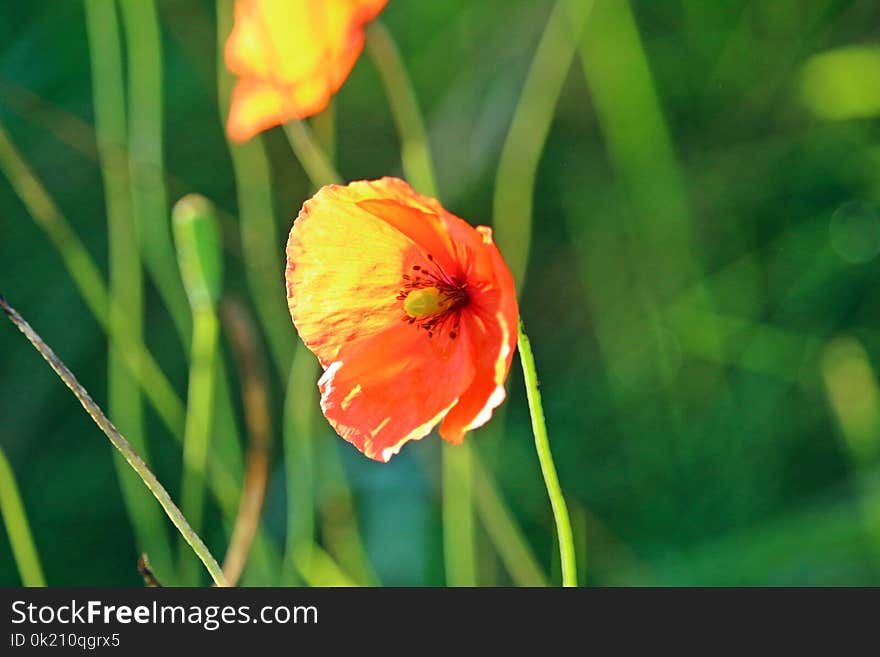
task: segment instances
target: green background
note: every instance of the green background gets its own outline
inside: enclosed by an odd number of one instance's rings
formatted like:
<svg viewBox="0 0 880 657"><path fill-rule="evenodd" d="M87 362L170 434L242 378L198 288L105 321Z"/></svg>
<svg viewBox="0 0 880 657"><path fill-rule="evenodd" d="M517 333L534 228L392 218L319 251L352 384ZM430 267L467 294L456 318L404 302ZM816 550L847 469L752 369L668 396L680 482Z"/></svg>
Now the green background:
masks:
<svg viewBox="0 0 880 657"><path fill-rule="evenodd" d="M874 368L880 356L880 125L880 5L870 0L632 0L596 0L558 99L534 183L533 237L520 307L535 351L553 453L572 516L582 585L880 585L880 414ZM554 4L543 0L392 0L381 17L399 44L427 122L443 206L474 224L493 224L493 194L499 158L533 55ZM49 585L139 585L136 547L107 441L13 326L0 324L0 444L12 463ZM80 1L0 3L0 119L106 276L108 242L102 178L96 150L88 39ZM187 192L203 193L223 210L225 293L252 302L239 242L235 180L217 106L215 8L212 3L159 0L164 70L164 152L170 204ZM360 531L378 581L390 585L441 585L444 578L439 482L440 442L436 434L408 446L388 465L371 462L340 440L319 416L316 426L316 507L320 518L333 517L333 492L323 485L323 454L338 450L350 484ZM103 406L107 397L107 338L88 311L56 251L0 175L0 290L47 340ZM560 578L554 525L535 454L519 365L513 365L505 414L471 437L551 582ZM372 61L363 55L335 100L337 168L349 180L401 174L399 139ZM277 239L281 244L311 186L278 127L263 135L271 166ZM186 355L162 300L148 282L145 299L146 343L182 397L188 384ZM269 538L284 543L286 498L280 428L287 373L269 369L275 439L263 525ZM146 431L157 475L177 498L181 473L180 450L150 409ZM481 525L477 524L478 584L511 583ZM7 535L0 530L0 585L20 583ZM228 536L213 506L204 538L221 555ZM236 366L224 340L224 357L237 392ZM279 270L277 306L286 306ZM319 521L319 541L327 543L327 524Z"/></svg>

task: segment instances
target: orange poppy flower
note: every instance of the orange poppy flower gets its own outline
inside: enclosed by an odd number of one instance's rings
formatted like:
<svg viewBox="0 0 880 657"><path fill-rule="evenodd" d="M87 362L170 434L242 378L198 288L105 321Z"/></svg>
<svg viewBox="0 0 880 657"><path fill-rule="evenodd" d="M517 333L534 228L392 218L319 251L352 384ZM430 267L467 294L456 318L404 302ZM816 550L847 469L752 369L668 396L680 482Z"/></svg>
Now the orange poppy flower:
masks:
<svg viewBox="0 0 880 657"><path fill-rule="evenodd" d="M236 0L234 27L225 45L225 59L228 70L240 77L233 91L227 126L228 135L233 141L244 142L259 132L293 119L301 119L322 111L348 76L363 47L365 25L379 14L388 0Z"/></svg>
<svg viewBox="0 0 880 657"><path fill-rule="evenodd" d="M419 195L405 182L394 177L324 187L304 204L291 230L287 246L286 286L290 313L301 338L326 369L319 382L323 414L339 434L373 460L388 461L408 441L423 438L440 422L440 436L452 443L461 444L466 432L487 422L505 396L504 386L516 342L518 310L512 276L493 241L490 228L474 227L446 211L437 201Z"/></svg>

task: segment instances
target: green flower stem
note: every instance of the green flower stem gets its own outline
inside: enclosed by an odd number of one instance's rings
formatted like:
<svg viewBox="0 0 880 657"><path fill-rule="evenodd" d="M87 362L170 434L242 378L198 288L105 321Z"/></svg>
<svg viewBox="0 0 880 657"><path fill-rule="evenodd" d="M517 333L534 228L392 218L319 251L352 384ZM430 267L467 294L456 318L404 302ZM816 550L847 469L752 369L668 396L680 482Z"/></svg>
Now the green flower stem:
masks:
<svg viewBox="0 0 880 657"><path fill-rule="evenodd" d="M493 205L493 228L496 242L504 254L519 291L524 281L531 242L534 186L539 162L564 82L577 52L578 42L593 4L592 0L557 0L543 33L529 68L500 157L495 186Z"/></svg>
<svg viewBox="0 0 880 657"><path fill-rule="evenodd" d="M192 320L181 279L178 275L175 253L171 238L166 183L184 189L189 187L180 182L171 180L165 168L163 155L162 52L161 32L155 0L123 0L120 5L128 43L129 133L129 156L134 215L145 263L186 349L192 344ZM241 470L240 443L225 364L221 359L216 359L215 432L213 438L218 458L225 458L232 469ZM247 234L273 234L260 228ZM242 241L249 246L252 242L243 235ZM242 233L245 227L253 224L242 222ZM278 345L277 332L272 344ZM265 255L271 252L264 247L262 251ZM271 258L265 257L261 261L268 263Z"/></svg>
<svg viewBox="0 0 880 657"><path fill-rule="evenodd" d="M101 0L86 0L85 9L91 65L96 131L104 188L108 229L109 269L109 322L112 327L108 359L108 402L111 414L116 417L136 449L148 460L147 446L143 433L144 416L142 395L136 382L129 375L123 344L115 338L127 333L132 340L143 341L143 279L133 212L126 146L127 136L121 46L115 5ZM160 573L170 572L172 561L168 537L160 514L124 463L118 458L116 462L122 494L141 552L148 552Z"/></svg>
<svg viewBox="0 0 880 657"><path fill-rule="evenodd" d="M282 572L282 585L292 585L297 583L294 578L301 565L310 563L315 531L314 502L314 459L313 436L315 428L315 408L317 404L317 389L313 382L318 367L315 359L304 344L300 343L294 358L287 387L284 406L283 429L287 493L287 533Z"/></svg>
<svg viewBox="0 0 880 657"><path fill-rule="evenodd" d="M573 538L567 506L561 490L551 452L544 416L535 363L529 339L520 321L518 333L518 348L526 386L527 397L537 453L548 493L557 529L562 569L562 586L571 587L577 586L576 562Z"/></svg>
<svg viewBox="0 0 880 657"><path fill-rule="evenodd" d="M232 162L237 194L240 237L248 286L275 365L281 378L286 378L293 354L293 343L290 339L290 322L282 291L279 275L283 270L282 249L279 243L273 203L271 172L267 155L261 138L257 136L242 145L227 141ZM218 41L217 90L220 113L224 125L228 117L230 100L234 81L223 60L225 42L232 28L232 2L220 2L217 6L217 37Z"/></svg>
<svg viewBox="0 0 880 657"><path fill-rule="evenodd" d="M279 273L282 269L274 212L269 164L262 141L256 138L243 145L228 144L233 167L239 211L237 223L248 288L274 364L282 378L286 373L293 351L289 336L289 321L283 301L279 302L278 289ZM236 423L229 387L228 378L223 358L216 358L218 392L215 402L217 409L214 440L217 450L226 450L235 461L235 472L243 469L237 430L229 431ZM218 42L217 85L219 110L225 124L228 114L233 81L222 60L225 39L232 27L232 2L220 2L217 7ZM248 566L245 576L262 574L264 585L276 577L268 561L277 562L274 554L269 557L268 542L258 523L255 529L254 543L247 554ZM230 501L225 511L228 519L236 518L234 527L239 528L240 506L238 497ZM238 540L240 533L232 537ZM215 209L218 216L223 215Z"/></svg>
<svg viewBox="0 0 880 657"><path fill-rule="evenodd" d="M196 531L201 531L204 511L204 494L211 437L215 386L214 375L217 365L219 323L215 309L221 295L223 276L223 264L219 224L213 204L201 195L191 194L179 199L172 212L172 220L178 265L191 309L193 327L187 405L187 415L183 446L183 460L184 470L181 493L181 507ZM181 554L181 572L183 581L191 581L195 577L194 566L187 551Z"/></svg>
<svg viewBox="0 0 880 657"><path fill-rule="evenodd" d="M310 118L310 127L316 141L321 148L328 162L332 163L336 161L336 104L332 98L324 110Z"/></svg>
<svg viewBox="0 0 880 657"><path fill-rule="evenodd" d="M193 332L187 403L187 416L183 447L184 473L181 490L181 507L196 531L201 531L204 514L204 498L212 423L215 361L217 357L218 333L218 320L212 306L193 310ZM193 572L182 553L181 574L184 582L190 581Z"/></svg>
<svg viewBox="0 0 880 657"><path fill-rule="evenodd" d="M319 187L330 184L342 184L343 180L331 161L322 148L315 135L305 122L294 120L285 124L284 129L291 147L314 186Z"/></svg>
<svg viewBox="0 0 880 657"><path fill-rule="evenodd" d="M171 239L170 220L165 185L165 170L163 158L163 144L162 41L155 0L122 0L120 4L122 20L126 35L128 56L128 149L131 192L134 218L145 263L160 295L181 336L189 336L191 330L189 313L181 281L176 272L176 264Z"/></svg>
<svg viewBox="0 0 880 657"><path fill-rule="evenodd" d="M160 504L172 522L202 562L218 586L226 586L226 581L219 565L203 542L193 530L164 488L130 444L110 421L68 368L34 330L4 298L0 297L0 306L6 313L10 319L27 338L72 392L84 408Z"/></svg>
<svg viewBox="0 0 880 657"><path fill-rule="evenodd" d="M45 580L28 521L12 468L4 451L0 447L0 513L3 519L22 584L27 587L46 587Z"/></svg>
<svg viewBox="0 0 880 657"><path fill-rule="evenodd" d="M477 565L476 540L473 505L473 451L465 446L450 445L444 442L442 456L442 513L444 558L446 581L447 585L457 587L477 586Z"/></svg>
<svg viewBox="0 0 880 657"><path fill-rule="evenodd" d="M434 171L430 153L430 145L415 92L398 49L389 31L380 21L373 21L366 30L366 49L378 71L401 139L401 158L404 171L412 186L418 191L428 196L437 197L438 193Z"/></svg>

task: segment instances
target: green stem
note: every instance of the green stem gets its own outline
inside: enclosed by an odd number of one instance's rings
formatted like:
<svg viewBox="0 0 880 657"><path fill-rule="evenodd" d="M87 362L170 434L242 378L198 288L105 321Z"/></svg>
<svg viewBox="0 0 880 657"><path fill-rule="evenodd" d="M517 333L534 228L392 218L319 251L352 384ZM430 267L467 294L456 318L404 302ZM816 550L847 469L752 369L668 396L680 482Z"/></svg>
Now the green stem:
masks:
<svg viewBox="0 0 880 657"><path fill-rule="evenodd" d="M290 323L284 299L278 292L282 289L278 273L283 271L282 249L279 243L273 200L270 164L261 138L256 136L244 144L227 143L232 161L237 195L241 245L248 285L260 323L266 336L274 365L282 378L286 377L293 354L293 344L289 337ZM224 44L232 28L232 2L219 2L217 8L217 36L218 42L217 83L218 100L221 117L225 124L229 113L229 105L234 80L223 62Z"/></svg>
<svg viewBox="0 0 880 657"><path fill-rule="evenodd" d="M120 4L127 39L129 107L128 118L128 148L131 190L135 223L145 264L186 348L192 344L193 325L181 280L177 273L175 252L171 241L170 220L165 182L168 178L163 157L162 48L161 33L155 0L123 0ZM225 458L236 469L241 470L240 444L224 362L217 360L216 393L212 405L216 410L213 458ZM271 213L261 213L257 207L257 212L242 213L241 230L245 250L256 241L263 256L259 261L265 268L273 265L272 259L266 255L277 251L259 244L259 236L264 236L274 245L272 230L245 220L253 216L267 218L270 227L274 226ZM276 322L276 330L270 334L272 347L278 345L282 324ZM265 306L264 297L255 290L254 296L261 312ZM282 303L278 314L283 321L285 313ZM247 272L250 277L255 268L249 266ZM255 234L258 240L248 239Z"/></svg>
<svg viewBox="0 0 880 657"><path fill-rule="evenodd" d="M336 161L336 103L331 99L326 108L319 113L310 118L310 126L316 142L321 148L328 162L332 163Z"/></svg>
<svg viewBox="0 0 880 657"><path fill-rule="evenodd" d="M208 549L187 521L164 488L130 444L110 421L73 374L36 332L4 298L0 297L0 306L6 313L10 319L27 338L72 392L94 421L139 477L160 504L169 518L202 562L218 586L225 586L226 582L221 568Z"/></svg>
<svg viewBox="0 0 880 657"><path fill-rule="evenodd" d="M282 573L282 584L289 585L296 583L292 578L302 565L310 563L315 531L314 504L314 482L313 449L314 418L317 394L314 378L317 366L313 357L303 343L297 349L287 386L283 420L283 434L287 491L287 534Z"/></svg>
<svg viewBox="0 0 880 657"><path fill-rule="evenodd" d="M473 480L473 451L464 445L459 446L444 443L442 455L442 487L443 503L442 507L444 558L447 585L457 587L470 587L477 586L477 561L472 488Z"/></svg>
<svg viewBox="0 0 880 657"><path fill-rule="evenodd" d="M181 490L181 508L196 531L201 531L204 513L204 498L213 412L214 373L218 339L218 320L212 306L193 309L193 332L187 403L187 416L183 447L184 473ZM181 555L183 560L181 564L181 575L184 582L190 581L193 574L185 555Z"/></svg>
<svg viewBox="0 0 880 657"><path fill-rule="evenodd" d="M564 82L577 52L578 42L593 4L592 0L557 0L543 33L529 68L500 157L496 178L493 203L493 228L496 242L503 253L519 290L525 278L532 232L534 187L539 162Z"/></svg>
<svg viewBox="0 0 880 657"><path fill-rule="evenodd" d="M430 153L430 144L414 89L399 51L389 31L380 21L375 21L367 27L366 49L375 65L382 81L401 141L401 158L404 171L414 188L425 195L434 197L438 196L437 185Z"/></svg>
<svg viewBox="0 0 880 657"><path fill-rule="evenodd" d="M155 0L122 0L120 7L127 40L128 62L128 148L131 190L135 223L144 260L157 289L181 336L188 337L191 330L189 313L181 280L177 274L175 256L171 239L170 220L165 185L165 171L163 157L162 41Z"/></svg>
<svg viewBox="0 0 880 657"><path fill-rule="evenodd" d="M45 580L28 521L13 471L4 451L0 447L0 511L6 528L13 554L23 585L27 587L46 587Z"/></svg>
<svg viewBox="0 0 880 657"><path fill-rule="evenodd" d="M215 386L214 375L217 365L217 356L219 324L215 308L222 292L223 278L223 264L220 231L213 204L205 197L195 194L189 194L178 201L171 212L177 263L191 309L193 328L187 400L187 415L183 446L183 474L181 504L184 513L188 516L196 531L201 531L204 511L204 496L211 439ZM181 552L180 569L183 581L190 582L196 577L195 564L186 552Z"/></svg>
<svg viewBox="0 0 880 657"><path fill-rule="evenodd" d="M527 397L537 453L556 524L561 558L563 586L570 587L577 586L576 562L573 538L567 506L560 486L550 448L534 359L529 339L520 320L518 335L518 348L525 381Z"/></svg>
<svg viewBox="0 0 880 657"><path fill-rule="evenodd" d="M54 245L86 304L102 327L106 328L108 323L108 295L101 273L90 257L89 253L10 138L4 126L0 123L0 169L7 179L34 221Z"/></svg>
<svg viewBox="0 0 880 657"><path fill-rule="evenodd" d="M319 187L330 184L342 184L342 178L320 145L316 137L307 124L303 121L294 120L285 124L284 129L291 147L314 186Z"/></svg>
<svg viewBox="0 0 880 657"><path fill-rule="evenodd" d="M143 433L143 401L138 384L128 375L129 365L121 337L142 342L143 328L143 280L133 211L126 145L127 137L121 46L115 5L101 0L87 0L85 4L93 89L95 120L107 215L110 281L109 290L109 322L112 326L108 360L108 402L111 414L118 418L135 447L147 459L147 446ZM124 501L141 551L149 553L159 572L170 572L171 552L161 515L120 459L116 463Z"/></svg>

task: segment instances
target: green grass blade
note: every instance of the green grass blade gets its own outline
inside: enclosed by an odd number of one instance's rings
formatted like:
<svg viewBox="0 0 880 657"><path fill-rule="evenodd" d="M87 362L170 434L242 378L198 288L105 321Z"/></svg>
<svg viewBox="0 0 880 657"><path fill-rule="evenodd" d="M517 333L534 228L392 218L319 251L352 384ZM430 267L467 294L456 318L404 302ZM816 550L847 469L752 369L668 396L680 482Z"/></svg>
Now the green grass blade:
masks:
<svg viewBox="0 0 880 657"><path fill-rule="evenodd" d="M109 322L112 327L108 365L108 399L110 412L116 418L137 452L148 458L143 431L143 409L140 388L129 375L123 343L116 339L124 331L132 341L142 341L143 281L131 204L127 161L124 156L127 132L122 67L122 58L116 10L114 4L98 0L86 0L85 4L91 61L95 119L105 194L110 251ZM166 579L171 571L171 557L168 537L160 513L129 468L117 457L116 462L124 499L140 550L149 554L158 572Z"/></svg>
<svg viewBox="0 0 880 657"><path fill-rule="evenodd" d="M437 197L438 193L427 132L413 87L396 44L387 28L378 19L367 27L366 49L378 71L390 106L401 141L401 158L405 174L411 185L418 191L428 196Z"/></svg>
<svg viewBox="0 0 880 657"><path fill-rule="evenodd" d="M477 562L473 496L473 450L465 445L448 445L444 443L441 468L443 502L442 506L444 559L446 582L448 586L461 587L470 587L478 585L477 573L478 569Z"/></svg>
<svg viewBox="0 0 880 657"><path fill-rule="evenodd" d="M0 510L23 587L45 587L46 583L45 579L28 520L12 468L4 450L0 447Z"/></svg>
<svg viewBox="0 0 880 657"><path fill-rule="evenodd" d="M530 65L501 154L495 181L493 208L493 227L495 239L511 270L519 290L524 282L531 240L534 190L538 165L564 82L577 52L577 45L593 4L592 0L557 0L551 13Z"/></svg>
<svg viewBox="0 0 880 657"><path fill-rule="evenodd" d="M191 308L193 328L187 404L187 415L183 446L184 473L181 490L181 508L196 532L201 531L203 525L205 488L212 430L215 383L213 378L218 358L219 323L216 311L222 285L222 260L220 231L214 207L206 198L196 195L189 195L178 201L172 212L173 231L180 272ZM196 575L195 564L182 545L180 570L183 582L190 582Z"/></svg>
<svg viewBox="0 0 880 657"><path fill-rule="evenodd" d="M165 186L165 170L163 154L163 53L159 20L154 0L120 0L121 14L126 37L128 58L128 148L133 214L146 267L181 336L187 337L191 330L190 319L181 281L177 273L171 237L169 210Z"/></svg>

